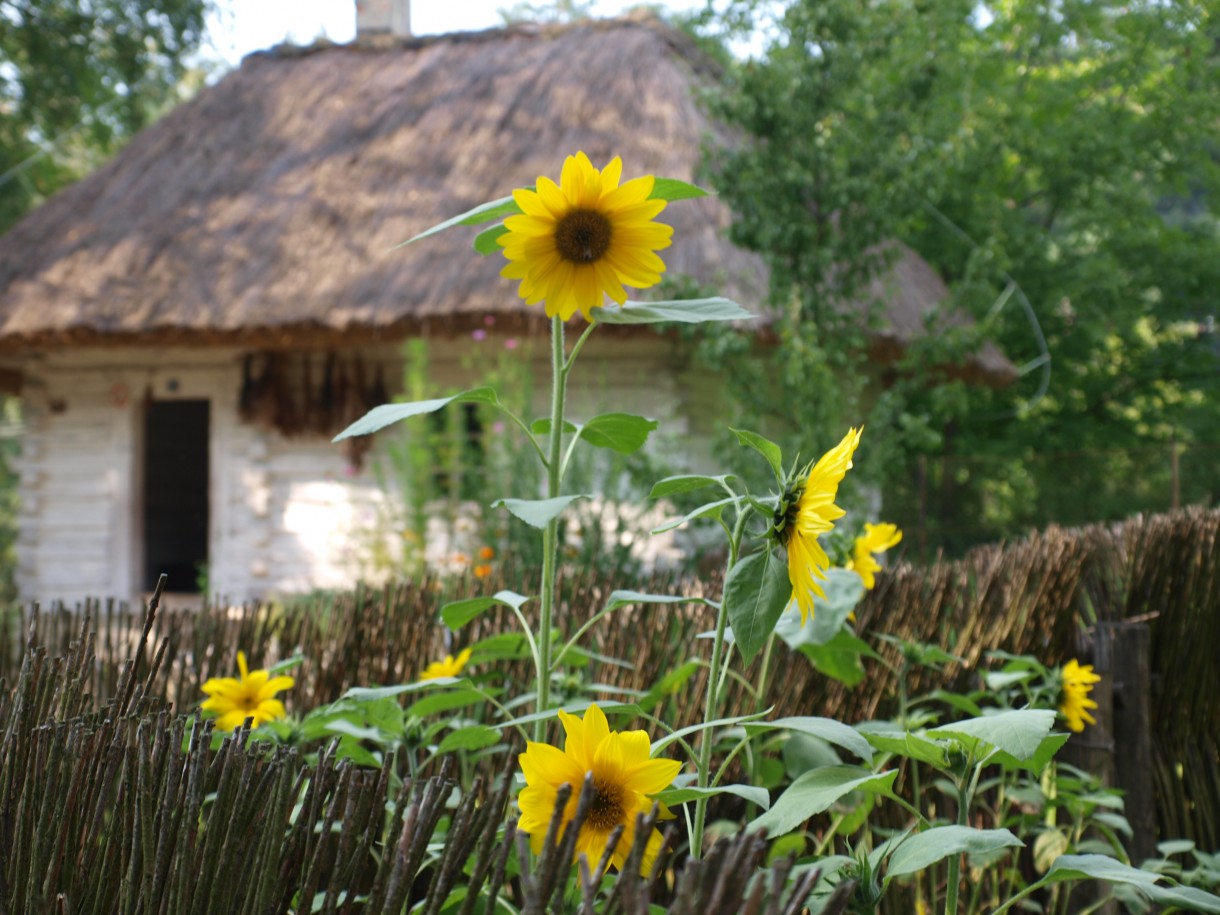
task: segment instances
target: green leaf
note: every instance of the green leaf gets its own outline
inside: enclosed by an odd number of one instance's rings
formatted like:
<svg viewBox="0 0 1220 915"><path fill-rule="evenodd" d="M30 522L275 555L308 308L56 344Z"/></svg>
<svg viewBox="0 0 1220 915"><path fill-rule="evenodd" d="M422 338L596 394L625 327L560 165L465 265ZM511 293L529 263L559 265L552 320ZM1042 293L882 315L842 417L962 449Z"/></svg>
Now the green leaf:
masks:
<svg viewBox="0 0 1220 915"><path fill-rule="evenodd" d="M685 323L690 324L745 320L756 317L735 302L723 297L647 302L627 301L621 306L614 303L609 303L593 312L595 323L611 325L636 325L666 323Z"/></svg>
<svg viewBox="0 0 1220 915"><path fill-rule="evenodd" d="M752 448L764 457L773 470L776 477L782 484L784 480L784 475L781 449L773 442L758 434L748 430L730 428L737 438L740 445Z"/></svg>
<svg viewBox="0 0 1220 915"><path fill-rule="evenodd" d="M672 743L691 734L706 730L723 727L727 727L757 720L771 713L769 708L761 712L745 715L718 719L708 722L691 725L670 733L652 742L652 748L654 757L662 749Z"/></svg>
<svg viewBox="0 0 1220 915"><path fill-rule="evenodd" d="M993 748L1002 750L1020 763L1033 758L1054 725L1055 713L1050 710L1023 709L1006 711L953 723L926 731L929 737L951 737L965 744L968 749L973 749L978 757L984 756Z"/></svg>
<svg viewBox="0 0 1220 915"><path fill-rule="evenodd" d="M502 219L507 216L523 212L510 194L509 196L481 204L459 215L446 220L427 229L394 247L401 248L455 226L464 225L474 225Z"/></svg>
<svg viewBox="0 0 1220 915"><path fill-rule="evenodd" d="M709 603L706 598L681 595L664 595L647 593L630 590L616 590L610 594L606 607L606 611L612 611L631 604L656 604Z"/></svg>
<svg viewBox="0 0 1220 915"><path fill-rule="evenodd" d="M1052 733L1042 740L1034 754L1026 759L1018 759L1003 751L998 751L991 761L999 763L1008 769L1021 769L1029 771L1040 776L1042 772L1068 740L1069 735L1062 733ZM1122 799L1117 799L1120 807Z"/></svg>
<svg viewBox="0 0 1220 915"><path fill-rule="evenodd" d="M709 196L710 192L698 186L678 179L657 177L649 199L659 199L671 202L687 199L692 199Z"/></svg>
<svg viewBox="0 0 1220 915"><path fill-rule="evenodd" d="M859 767L838 766L813 770L798 777L768 811L747 825L746 830L763 830L770 838L792 832L811 817L826 810L838 800L854 791L863 791L891 795L893 783L898 774L897 770L875 773Z"/></svg>
<svg viewBox="0 0 1220 915"><path fill-rule="evenodd" d="M927 763L935 767L942 768L947 764L946 752L947 748L943 742L935 741L921 735L907 732L888 722L863 722L855 727L872 746L880 751Z"/></svg>
<svg viewBox="0 0 1220 915"><path fill-rule="evenodd" d="M406 693L421 691L460 684L464 686L471 685L469 680L465 678L445 677L379 687L351 687L339 698L363 702L369 702Z"/></svg>
<svg viewBox="0 0 1220 915"><path fill-rule="evenodd" d="M442 754L459 750L471 751L481 749L498 743L501 739L501 733L496 729L481 724L463 727L452 731L443 738L438 748L438 753Z"/></svg>
<svg viewBox="0 0 1220 915"><path fill-rule="evenodd" d="M723 512L725 508L733 504L735 500L730 497L700 506L681 518L671 520L664 523L651 531L654 535L677 528L689 521L702 517L708 517L719 518Z"/></svg>
<svg viewBox="0 0 1220 915"><path fill-rule="evenodd" d="M494 390L488 386L468 390L449 397L406 403L385 404L375 407L332 439L335 443L351 437L372 434L396 422L416 416L435 412L452 403L461 403L466 402L499 405L498 398Z"/></svg>
<svg viewBox="0 0 1220 915"><path fill-rule="evenodd" d="M499 224L480 232L475 238L473 244L474 250L478 253L484 255L494 254L503 250L496 240L510 231L504 225Z"/></svg>
<svg viewBox="0 0 1220 915"><path fill-rule="evenodd" d="M874 755L872 746L857 730L834 719L808 716L810 717L787 717L770 721L754 723L746 726L749 731L760 730L785 730L817 737L848 750L870 764Z"/></svg>
<svg viewBox="0 0 1220 915"><path fill-rule="evenodd" d="M306 658L300 654L296 654L277 663L268 669L269 676L277 676L295 668L303 663Z"/></svg>
<svg viewBox="0 0 1220 915"><path fill-rule="evenodd" d="M369 740L382 741L382 732L374 727L363 727L349 720L341 718L326 723L323 727L325 731L352 737L359 740Z"/></svg>
<svg viewBox="0 0 1220 915"><path fill-rule="evenodd" d="M967 853L986 853L1009 847L1023 847L1024 843L1007 829L978 829L957 825L950 825L932 828L906 838L890 856L885 879L918 873L932 865L952 855Z"/></svg>
<svg viewBox="0 0 1220 915"><path fill-rule="evenodd" d="M634 453L645 444L651 432L658 428L658 421L641 416L625 413L606 413L594 417L579 428L579 436L595 447L606 448L625 455Z"/></svg>
<svg viewBox="0 0 1220 915"><path fill-rule="evenodd" d="M449 603L441 608L441 617L446 626L456 631L493 606L502 605L520 609L530 598L511 591L503 590L490 597L477 597Z"/></svg>
<svg viewBox="0 0 1220 915"><path fill-rule="evenodd" d="M824 644L809 643L801 646L798 650L818 671L850 687L854 687L864 680L866 673L860 658L864 656L871 656L872 650L866 643L845 629L841 629L830 641Z"/></svg>
<svg viewBox="0 0 1220 915"><path fill-rule="evenodd" d="M1062 855L1055 860L1042 882L1049 884L1086 879L1094 879L1146 888L1154 886L1160 875L1132 867L1108 856L1091 854L1089 855Z"/></svg>
<svg viewBox="0 0 1220 915"><path fill-rule="evenodd" d="M1152 886L1141 889L1157 905L1174 906L1188 912L1211 913L1220 913L1220 897L1197 888L1186 886Z"/></svg>
<svg viewBox="0 0 1220 915"><path fill-rule="evenodd" d="M681 689L702 666L701 662L696 660L690 660L680 666L670 671L657 681L639 701L639 705L645 712L649 712L667 696L674 695Z"/></svg>
<svg viewBox="0 0 1220 915"><path fill-rule="evenodd" d="M545 528L549 522L560 514L574 501L589 497L583 494L573 494L550 499L534 500L503 498L491 503L491 508L504 507L516 517L536 528Z"/></svg>
<svg viewBox="0 0 1220 915"><path fill-rule="evenodd" d="M656 795L656 799L668 805L677 805L701 798L724 794L731 794L742 798L767 811L770 805L770 795L764 788L748 785L731 784L704 788L695 786L680 788L670 788Z"/></svg>
<svg viewBox="0 0 1220 915"><path fill-rule="evenodd" d="M544 435L549 433L551 428L551 419L545 417L534 420L530 427L531 432L538 435ZM564 420L562 424L563 431L566 433L574 433L579 431L579 427L569 421Z"/></svg>
<svg viewBox="0 0 1220 915"><path fill-rule="evenodd" d="M478 703L487 703L486 695L478 690L468 689L460 689L455 691L440 693L420 699L407 709L407 714L413 717L422 718L429 715L461 708Z"/></svg>
<svg viewBox="0 0 1220 915"><path fill-rule="evenodd" d="M469 646L472 650L472 663L484 663L503 660L516 660L532 657L528 640L523 634L509 632L490 636Z"/></svg>
<svg viewBox="0 0 1220 915"><path fill-rule="evenodd" d="M737 478L733 475L723 475L715 477L696 475L680 475L668 477L655 483L650 493L649 498L654 500L711 486L727 485Z"/></svg>
<svg viewBox="0 0 1220 915"><path fill-rule="evenodd" d="M767 549L739 560L732 568L725 580L723 602L733 629L734 639L745 663L749 662L766 643L791 596L792 590L785 564L777 558L772 550Z"/></svg>

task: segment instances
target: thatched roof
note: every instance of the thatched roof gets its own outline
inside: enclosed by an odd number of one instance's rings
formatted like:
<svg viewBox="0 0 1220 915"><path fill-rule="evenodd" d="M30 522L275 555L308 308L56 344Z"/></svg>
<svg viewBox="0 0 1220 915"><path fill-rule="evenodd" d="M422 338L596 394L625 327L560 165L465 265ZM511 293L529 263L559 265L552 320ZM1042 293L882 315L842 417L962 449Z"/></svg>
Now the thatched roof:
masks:
<svg viewBox="0 0 1220 915"><path fill-rule="evenodd" d="M558 169L562 155L582 148L598 164L621 154L627 178L644 172L692 180L702 143L715 133L696 96L715 81L714 69L686 37L650 18L586 23L560 28L521 27L426 38L278 49L249 56L238 69L138 135L113 161L51 199L0 238L0 349L106 343L231 343L277 347L425 330L459 330L488 312L544 325L515 295L515 285L497 277L503 259L470 252L471 230L455 230L404 250L391 248L431 224ZM692 276L752 305L766 293L761 261L724 241L730 214L717 200L675 204L665 214L677 241L665 255L671 274ZM924 313L946 293L938 277L910 251L885 283L888 332L900 343L919 331ZM975 359L984 376L1012 372L1008 362L994 352Z"/></svg>

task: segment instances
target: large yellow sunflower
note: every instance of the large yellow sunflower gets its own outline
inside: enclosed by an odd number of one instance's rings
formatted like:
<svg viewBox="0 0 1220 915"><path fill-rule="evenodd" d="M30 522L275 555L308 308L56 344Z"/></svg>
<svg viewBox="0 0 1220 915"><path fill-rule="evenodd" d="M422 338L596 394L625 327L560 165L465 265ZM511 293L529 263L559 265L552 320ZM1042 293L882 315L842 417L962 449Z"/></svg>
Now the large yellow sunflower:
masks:
<svg viewBox="0 0 1220 915"><path fill-rule="evenodd" d="M634 842L637 815L649 813L654 803L649 799L669 786L682 767L679 761L651 758L651 743L645 731L610 732L604 712L591 704L582 719L562 711L558 712L567 737L563 751L548 744L529 742L519 761L527 784L517 797L521 816L517 827L530 835L532 850L539 853L555 809L558 788L567 783L573 791L562 813L565 826L574 818L585 777L591 772L594 795L591 809L576 841L576 853L584 853L594 867L609 844L610 835L619 824L625 828L610 860L614 867L621 870ZM640 872L650 875L661 847L662 836L655 828L648 841ZM662 807L662 815L672 816Z"/></svg>
<svg viewBox="0 0 1220 915"><path fill-rule="evenodd" d="M292 676L271 677L267 670L249 671L244 653L239 651L237 655L240 678L211 678L202 685L202 691L210 697L202 703L201 709L217 714L216 729L229 732L241 727L246 718L253 718L253 727L257 728L264 723L284 717L286 712L282 702L274 698L276 693L291 688L295 682Z"/></svg>
<svg viewBox="0 0 1220 915"><path fill-rule="evenodd" d="M1084 730L1085 723L1096 724L1096 720L1088 711L1098 708L1098 704L1087 697L1094 685L1102 679L1095 673L1091 665L1080 665L1074 658L1064 665L1061 671L1061 687L1059 711L1067 721L1068 728L1072 731L1078 733Z"/></svg>
<svg viewBox="0 0 1220 915"><path fill-rule="evenodd" d="M839 484L852 466L852 459L863 431L852 428L838 445L823 455L809 470L796 498L795 493L789 496L793 501L780 536L787 550L789 578L793 588L793 597L800 611L803 625L814 614L814 597L826 597L817 580L826 578L825 571L829 566L828 556L818 542L819 535L832 531L835 521L846 513L834 503Z"/></svg>
<svg viewBox="0 0 1220 915"><path fill-rule="evenodd" d="M627 299L623 287L646 288L658 283L666 265L654 252L671 245L672 228L652 221L666 206L666 200L649 199L656 179L649 175L620 184L622 161L616 157L598 171L582 151L565 159L559 184L544 176L538 178L536 191L518 188L512 195L523 212L504 219L505 233L497 239L510 263L500 271L505 278L522 280L518 292L530 305L545 301L546 314L568 320L578 310L590 321L592 308L603 306L605 294L621 305Z"/></svg>
<svg viewBox="0 0 1220 915"><path fill-rule="evenodd" d="M419 680L427 680L448 677L457 677L469 661L473 651L469 647L460 652L456 658L451 655L446 655L443 660L431 662L420 675Z"/></svg>
<svg viewBox="0 0 1220 915"><path fill-rule="evenodd" d="M844 568L858 573L867 591L875 587L875 573L881 569L873 554L881 553L898 544L902 539L902 532L892 523L871 524L866 522L864 533L856 538L854 542L852 555Z"/></svg>

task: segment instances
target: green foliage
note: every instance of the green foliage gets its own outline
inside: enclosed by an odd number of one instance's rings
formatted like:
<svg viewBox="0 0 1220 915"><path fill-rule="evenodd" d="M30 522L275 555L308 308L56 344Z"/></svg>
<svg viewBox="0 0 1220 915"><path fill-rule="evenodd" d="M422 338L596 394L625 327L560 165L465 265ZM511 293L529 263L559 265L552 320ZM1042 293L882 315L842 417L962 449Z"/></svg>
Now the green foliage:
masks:
<svg viewBox="0 0 1220 915"><path fill-rule="evenodd" d="M0 62L4 63L0 88L0 232L47 196L101 163L172 101L187 58L200 46L207 0L99 0L86 4L64 0L13 0L5 4L0 20Z"/></svg>
<svg viewBox="0 0 1220 915"><path fill-rule="evenodd" d="M1051 521L1077 523L1170 506L1174 498L1213 502L1220 487L1214 458L1182 474L1171 449L1220 443L1220 379L1212 290L1220 286L1219 160L1209 138L1220 115L1214 19L1198 0L1163 3L1078 0L1047 9L1036 5L798 0L781 8L741 1L714 27L757 27L771 38L764 58L740 64L721 110L756 139L715 160L717 189L735 210L734 239L764 255L771 267L780 346L766 366L735 359L746 414L806 438L867 415L871 446L861 465L886 491L887 511L908 529L925 525L924 549L957 549ZM869 388L865 343L877 320L875 279L894 255L893 238L911 244L951 285L948 307L974 317L976 325L929 335L911 348L881 388ZM998 392L945 377L942 367L963 361L991 338L1024 372L1016 386ZM725 343L708 344L719 360Z"/></svg>

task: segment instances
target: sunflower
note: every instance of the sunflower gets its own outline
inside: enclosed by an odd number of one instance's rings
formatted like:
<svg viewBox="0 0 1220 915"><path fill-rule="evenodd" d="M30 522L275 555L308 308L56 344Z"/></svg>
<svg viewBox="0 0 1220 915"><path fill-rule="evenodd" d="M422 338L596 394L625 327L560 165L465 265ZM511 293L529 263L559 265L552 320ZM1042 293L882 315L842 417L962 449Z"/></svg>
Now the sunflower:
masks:
<svg viewBox="0 0 1220 915"><path fill-rule="evenodd" d="M428 680L449 677L457 677L469 661L473 651L468 648L462 650L455 659L452 655L446 655L443 660L431 662L420 675L419 680Z"/></svg>
<svg viewBox="0 0 1220 915"><path fill-rule="evenodd" d="M1096 724L1096 719L1089 713L1089 709L1098 709L1098 704L1087 697L1093 687L1102 678L1093 671L1092 665L1079 665L1076 659L1072 659L1064 665L1060 672L1061 686L1059 711L1066 719L1069 730L1078 733L1084 730L1085 723Z"/></svg>
<svg viewBox="0 0 1220 915"><path fill-rule="evenodd" d="M814 614L814 597L826 597L817 580L826 578L824 573L830 563L826 552L818 542L818 536L833 530L833 522L846 513L834 503L839 484L852 466L852 458L863 431L852 428L838 445L826 453L800 476L804 478L786 494L778 512L777 526L779 539L787 551L789 578L793 588L793 597L799 608L803 625Z"/></svg>
<svg viewBox="0 0 1220 915"><path fill-rule="evenodd" d="M895 524L885 523L874 525L866 522L864 533L855 539L851 558L847 562L845 568L858 574L862 580L866 590L871 590L875 585L875 573L881 569L881 565L874 559L873 554L881 553L898 544L902 539L902 533Z"/></svg>
<svg viewBox="0 0 1220 915"><path fill-rule="evenodd" d="M583 852L594 866L608 846L611 832L620 825L625 827L610 862L621 871L634 842L637 816L649 813L654 802L649 798L669 786L682 767L679 761L651 758L651 743L645 731L610 732L604 712L591 704L582 719L562 711L558 713L567 735L564 751L544 743L527 742L527 750L518 757L526 782L517 799L522 814L517 827L530 835L533 852L540 852L555 809L558 789L565 784L572 786L572 793L562 814L565 826L574 818L585 777L591 773L594 794L591 808L575 844L576 853ZM650 875L661 847L661 833L654 829L647 844L641 868L643 875ZM662 805L662 817L673 818Z"/></svg>
<svg viewBox="0 0 1220 915"><path fill-rule="evenodd" d="M274 698L276 693L291 688L296 681L290 676L271 677L268 670L249 671L244 652L238 651L237 656L240 678L211 678L202 685L202 691L210 697L202 703L201 709L217 714L216 729L223 731L231 731L241 727L247 718L253 719L253 727L284 717L286 712L282 702Z"/></svg>
<svg viewBox="0 0 1220 915"><path fill-rule="evenodd" d="M651 221L666 207L666 200L651 199L655 176L639 177L620 185L622 161L616 157L598 171L582 151L565 159L559 185L544 176L537 179L537 190L519 189L512 194L522 213L504 219L505 232L497 240L509 262L500 272L505 278L521 280L519 295L532 305L544 301L547 315L568 320L578 309L589 322L592 308L603 306L605 294L621 305L627 299L623 285L644 289L658 283L666 265L654 252L670 246L673 228Z"/></svg>

